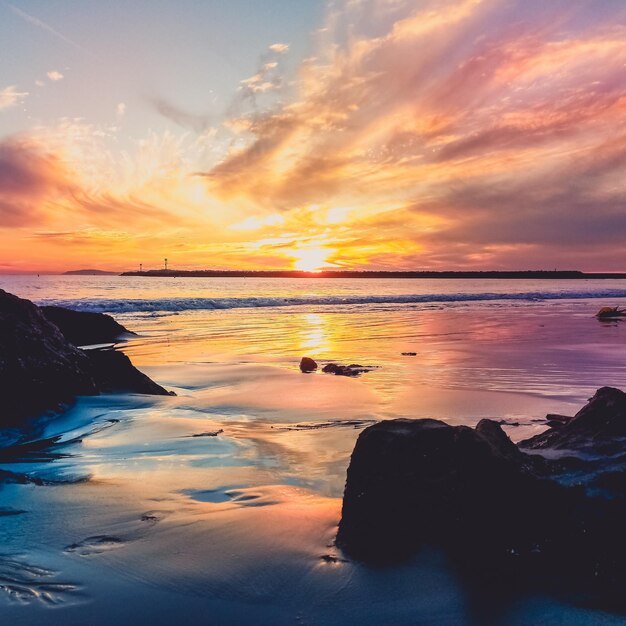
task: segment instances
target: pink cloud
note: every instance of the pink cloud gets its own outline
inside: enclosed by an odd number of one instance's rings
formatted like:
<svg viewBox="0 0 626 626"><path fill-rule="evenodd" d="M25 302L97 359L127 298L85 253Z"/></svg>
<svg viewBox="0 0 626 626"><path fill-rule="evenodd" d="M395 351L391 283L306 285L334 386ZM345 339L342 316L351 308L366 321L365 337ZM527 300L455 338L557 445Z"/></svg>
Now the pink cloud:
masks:
<svg viewBox="0 0 626 626"><path fill-rule="evenodd" d="M266 112L254 111L238 124L247 131L248 143L235 149L205 176L214 190L227 198L247 198L283 211L308 203L351 203L366 210L371 203L404 201L405 237L415 242L423 259L436 259L438 248L455 249L459 263L494 260L501 264L530 248L551 246L563 252L571 241L579 246L611 244L626 234L620 211L626 192L624 140L626 128L626 6L615 3L601 11L592 2L474 0L393 3L393 10L379 2L366 0L334 11L324 32L324 47L301 67L295 85L297 95ZM443 222L431 232L416 231L409 216L415 209ZM390 243L399 236L399 226L380 224ZM383 15L376 26L363 16ZM468 255L461 251L467 245L474 251Z"/></svg>
<svg viewBox="0 0 626 626"><path fill-rule="evenodd" d="M0 144L0 227L9 226L20 226L32 223L41 218L41 205L43 201L72 194L74 186L65 168L57 156L42 149L42 147L28 138L13 137L3 140Z"/></svg>

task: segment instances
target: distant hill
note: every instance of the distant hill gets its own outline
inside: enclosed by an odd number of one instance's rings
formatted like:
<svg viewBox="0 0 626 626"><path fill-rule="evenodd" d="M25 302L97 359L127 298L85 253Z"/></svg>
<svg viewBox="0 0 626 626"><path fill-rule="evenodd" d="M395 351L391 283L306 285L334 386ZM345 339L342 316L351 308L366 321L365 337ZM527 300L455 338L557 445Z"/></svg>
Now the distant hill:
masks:
<svg viewBox="0 0 626 626"><path fill-rule="evenodd" d="M82 269L78 270L73 270L64 272L63 275L78 275L89 276L112 275L119 275L119 272L114 272L106 271L95 269Z"/></svg>

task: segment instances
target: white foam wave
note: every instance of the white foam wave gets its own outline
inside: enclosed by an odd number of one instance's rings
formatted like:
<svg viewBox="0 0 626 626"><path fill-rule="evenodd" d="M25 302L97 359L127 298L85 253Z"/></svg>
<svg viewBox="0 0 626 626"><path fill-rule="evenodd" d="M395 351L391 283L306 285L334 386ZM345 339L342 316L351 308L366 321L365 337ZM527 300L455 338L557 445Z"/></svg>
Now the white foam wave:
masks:
<svg viewBox="0 0 626 626"><path fill-rule="evenodd" d="M208 310L305 306L329 306L388 304L405 305L420 304L517 300L522 301L600 299L626 298L626 289L612 289L579 290L518 292L502 293L492 292L474 293L421 294L333 296L255 297L225 298L175 298L119 300L115 299L98 299L60 300L52 299L40 300L38 304L52 304L80 311L114 313L148 313L167 312L171 313L195 310Z"/></svg>

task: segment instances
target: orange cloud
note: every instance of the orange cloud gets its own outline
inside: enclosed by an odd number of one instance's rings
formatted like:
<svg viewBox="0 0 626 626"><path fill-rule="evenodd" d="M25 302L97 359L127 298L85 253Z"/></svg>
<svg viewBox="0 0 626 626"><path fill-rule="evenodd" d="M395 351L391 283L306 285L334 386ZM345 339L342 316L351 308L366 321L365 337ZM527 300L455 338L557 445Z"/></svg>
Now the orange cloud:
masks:
<svg viewBox="0 0 626 626"><path fill-rule="evenodd" d="M289 46L275 43L261 55L256 73L242 80L223 121L155 101L156 110L186 129L182 134L150 134L122 153L112 149L120 133L116 125L95 128L79 120L62 120L56 128L36 129L27 137L7 139L0 146L0 238L9 254L30 242L28 263L59 267L88 256L103 266L124 269L130 264L158 265L165 255L178 267L293 267L294 263L368 268L533 267L626 268L624 204L626 188L626 5L565 0L363 0L331 3L314 55L301 62L295 75L286 74L282 59Z"/></svg>
<svg viewBox="0 0 626 626"><path fill-rule="evenodd" d="M587 2L503 2L499 0L467 0L463 2L397 2L392 9L379 2L348 3L331 15L320 53L301 66L294 98L265 112L253 111L236 122L249 139L205 175L213 192L230 201L252 202L284 212L302 204L351 205L356 216L375 204L404 204L402 225L380 222L386 240L380 242L381 253L359 254L361 264L378 266L383 258L396 265L439 263L440 256L455 265L490 263L500 266L519 261L518 252L550 245L543 253L549 263L576 258L567 248L574 239L581 245L596 246L598 258L606 254L597 247L626 235L626 224L616 212L626 191L623 143L626 108L626 8L615 7L599 16ZM386 31L371 35L374 26L362 17L377 10L388 20ZM353 260L350 241L339 241L336 231L328 244L339 243L340 257ZM410 215L416 211L429 216L429 232L416 227ZM400 241L414 242L415 258ZM342 34L346 24L351 26L349 38ZM456 254L440 254L442 246Z"/></svg>

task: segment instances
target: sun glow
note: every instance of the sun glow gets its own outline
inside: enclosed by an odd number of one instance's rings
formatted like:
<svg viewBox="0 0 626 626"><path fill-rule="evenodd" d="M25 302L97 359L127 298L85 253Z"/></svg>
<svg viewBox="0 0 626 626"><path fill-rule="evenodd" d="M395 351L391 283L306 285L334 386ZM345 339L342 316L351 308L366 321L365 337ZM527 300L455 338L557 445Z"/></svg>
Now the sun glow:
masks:
<svg viewBox="0 0 626 626"><path fill-rule="evenodd" d="M294 257L294 268L298 270L313 272L320 271L329 265L327 258L335 251L329 248L317 247L296 249L290 252L291 256Z"/></svg>

